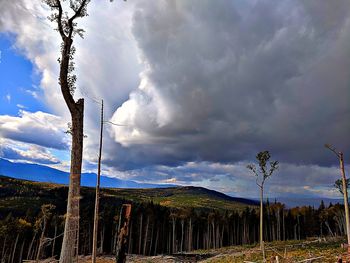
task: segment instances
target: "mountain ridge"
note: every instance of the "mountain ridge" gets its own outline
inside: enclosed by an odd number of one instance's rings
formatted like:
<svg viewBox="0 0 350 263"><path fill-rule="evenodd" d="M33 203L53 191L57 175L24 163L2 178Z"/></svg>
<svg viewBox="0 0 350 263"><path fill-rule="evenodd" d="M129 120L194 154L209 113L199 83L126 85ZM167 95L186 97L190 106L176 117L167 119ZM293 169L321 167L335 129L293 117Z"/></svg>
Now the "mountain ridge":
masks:
<svg viewBox="0 0 350 263"><path fill-rule="evenodd" d="M60 184L69 185L69 173L45 165L29 163L12 162L8 160L0 158L0 174L14 178L28 180L38 182L43 182ZM123 180L118 178L114 178L103 175L101 175L101 187L110 187L133 188L154 188L173 187L177 185L171 184L158 184L140 183L130 180ZM81 180L81 185L83 186L92 187L96 186L96 173L82 173Z"/></svg>

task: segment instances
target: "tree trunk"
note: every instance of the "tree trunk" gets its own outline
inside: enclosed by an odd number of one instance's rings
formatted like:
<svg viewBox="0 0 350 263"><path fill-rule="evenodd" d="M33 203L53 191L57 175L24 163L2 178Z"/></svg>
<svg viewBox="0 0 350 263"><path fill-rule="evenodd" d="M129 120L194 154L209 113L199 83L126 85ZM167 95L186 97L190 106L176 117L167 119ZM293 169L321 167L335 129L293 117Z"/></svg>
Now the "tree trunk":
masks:
<svg viewBox="0 0 350 263"><path fill-rule="evenodd" d="M47 221L45 217L45 216L44 214L43 229L40 237L38 250L36 258L37 262L40 259L42 250L43 244L44 239L47 226Z"/></svg>
<svg viewBox="0 0 350 263"><path fill-rule="evenodd" d="M60 263L71 263L76 256L79 232L79 212L80 190L81 169L82 163L83 137L83 122L84 100L80 99L76 104L77 110L74 116L72 116L72 139L71 162L69 189L68 195L67 210L63 240L60 258Z"/></svg>
<svg viewBox="0 0 350 263"><path fill-rule="evenodd" d="M176 220L173 216L172 223L172 253L175 253L175 231L176 221L174 220Z"/></svg>
<svg viewBox="0 0 350 263"><path fill-rule="evenodd" d="M285 224L285 214L283 209L282 211L283 215L282 213L283 228L283 241L287 240L286 239Z"/></svg>
<svg viewBox="0 0 350 263"><path fill-rule="evenodd" d="M145 233L143 248L143 255L146 255L147 245L148 234L149 222L149 216L147 216L146 226Z"/></svg>
<svg viewBox="0 0 350 263"><path fill-rule="evenodd" d="M188 251L191 251L192 250L193 236L192 222L192 218L190 216L189 223L189 228L188 233L189 231L188 240Z"/></svg>
<svg viewBox="0 0 350 263"><path fill-rule="evenodd" d="M263 256L264 261L265 259L265 251L264 247L263 230L263 184L260 188L260 249L262 250Z"/></svg>
<svg viewBox="0 0 350 263"><path fill-rule="evenodd" d="M28 249L27 255L27 259L31 259L32 250L33 246L36 236L37 233L35 232L32 239Z"/></svg>
<svg viewBox="0 0 350 263"><path fill-rule="evenodd" d="M79 234L79 210L80 192L81 172L83 148L83 129L84 107L84 99L80 99L76 102L75 102L71 93L69 81L68 82L70 60L72 55L71 51L73 40L70 35L63 38L60 68L60 77L59 77L61 89L63 96L71 114L72 126L72 137L71 160L70 176L66 216L63 240L60 257L60 263L72 263L78 251L77 250ZM85 6L85 1L81 4Z"/></svg>
<svg viewBox="0 0 350 263"><path fill-rule="evenodd" d="M5 258L5 250L7 238L7 236L5 236L3 243L2 251L1 256L1 261L2 263Z"/></svg>
<svg viewBox="0 0 350 263"><path fill-rule="evenodd" d="M132 238L132 234L133 226L131 221L130 224L130 231L129 235L128 250L128 254L131 254L132 252L132 240L133 242Z"/></svg>
<svg viewBox="0 0 350 263"><path fill-rule="evenodd" d="M154 232L154 222L152 225L151 231L150 242L148 255L151 255L152 251L153 240Z"/></svg>
<svg viewBox="0 0 350 263"><path fill-rule="evenodd" d="M51 256L54 257L55 247L57 232L57 227L58 229L57 225L57 221L56 220L54 232L54 236L52 246Z"/></svg>
<svg viewBox="0 0 350 263"><path fill-rule="evenodd" d="M117 249L116 262L119 263L125 263L126 261L126 251L128 239L131 210L131 205L129 204L123 204L122 209L123 212L122 217L123 217L122 222L121 228L118 234L118 240Z"/></svg>
<svg viewBox="0 0 350 263"><path fill-rule="evenodd" d="M180 252L183 252L183 246L184 232L184 219L181 219L181 237L180 248Z"/></svg>
<svg viewBox="0 0 350 263"><path fill-rule="evenodd" d="M18 233L15 240L13 251L12 250L11 263L15 262L14 261L15 255L16 250L19 237L19 233Z"/></svg>
<svg viewBox="0 0 350 263"><path fill-rule="evenodd" d="M105 229L105 225L103 225L103 228L100 233L100 246L99 253L102 254L103 254L104 250L104 245Z"/></svg>
<svg viewBox="0 0 350 263"><path fill-rule="evenodd" d="M142 232L143 228L142 230L143 220L143 214L141 214L140 221L140 226L139 239L138 250L138 254L141 254L141 248L142 242L141 244L142 240Z"/></svg>
<svg viewBox="0 0 350 263"><path fill-rule="evenodd" d="M156 237L154 248L154 254L156 257L157 253L158 240L159 236L159 228L157 225L156 228L157 226Z"/></svg>
<svg viewBox="0 0 350 263"><path fill-rule="evenodd" d="M325 225L326 225L331 236L334 237L334 234L329 225L328 221L325 221Z"/></svg>
<svg viewBox="0 0 350 263"><path fill-rule="evenodd" d="M21 246L20 250L19 261L17 262L22 262L23 256L23 252L25 243L25 239L24 239Z"/></svg>

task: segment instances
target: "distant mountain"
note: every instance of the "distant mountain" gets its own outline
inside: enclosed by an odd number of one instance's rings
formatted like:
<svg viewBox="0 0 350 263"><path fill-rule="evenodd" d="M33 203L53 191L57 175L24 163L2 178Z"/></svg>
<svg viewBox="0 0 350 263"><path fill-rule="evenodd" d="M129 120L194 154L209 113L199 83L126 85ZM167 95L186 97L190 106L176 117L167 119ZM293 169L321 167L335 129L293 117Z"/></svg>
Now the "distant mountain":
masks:
<svg viewBox="0 0 350 263"><path fill-rule="evenodd" d="M45 182L59 184L63 184L68 185L69 181L69 173L43 165L27 163L21 163L13 162L0 158L0 175L3 175L15 178L39 182ZM102 175L101 178L101 187L120 188L156 188L173 187L177 185L165 184L153 184L139 183L134 181L128 180L123 180L116 178L107 177ZM87 186L92 187L96 185L96 173L82 173L81 182L82 186Z"/></svg>

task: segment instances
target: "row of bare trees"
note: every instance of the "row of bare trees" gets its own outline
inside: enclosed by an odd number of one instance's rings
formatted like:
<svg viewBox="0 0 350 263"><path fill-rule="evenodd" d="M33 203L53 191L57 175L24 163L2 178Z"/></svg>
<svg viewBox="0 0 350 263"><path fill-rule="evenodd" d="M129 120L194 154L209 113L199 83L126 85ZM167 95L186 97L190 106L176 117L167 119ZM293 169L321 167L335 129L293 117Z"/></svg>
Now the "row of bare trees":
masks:
<svg viewBox="0 0 350 263"><path fill-rule="evenodd" d="M259 242L260 211L250 208L239 211L229 211L190 209L172 209L149 203L143 203L134 205L129 230L130 238L126 248L128 253L154 255L162 253L166 254L203 249L219 248L224 246L246 244L251 244ZM1 262L12 263L27 259L40 259L58 255L62 243L64 223L63 210L56 207L52 204L44 204L39 210L38 214L34 216L28 211L15 217L11 213L0 219L0 246ZM326 206L322 203L318 209L308 206L286 209L283 204L266 202L263 211L264 220L269 223L264 225L263 230L265 241L284 240L298 240L313 236L343 236L346 232L345 223L344 206L339 204ZM98 235L97 254L111 254L116 252L118 228L120 224L119 210L123 201L102 197L101 202L100 218L101 225ZM93 213L88 202L92 201L94 196L90 194L88 200L84 200L81 212L82 216L79 247L79 254L88 255L92 254L93 223Z"/></svg>

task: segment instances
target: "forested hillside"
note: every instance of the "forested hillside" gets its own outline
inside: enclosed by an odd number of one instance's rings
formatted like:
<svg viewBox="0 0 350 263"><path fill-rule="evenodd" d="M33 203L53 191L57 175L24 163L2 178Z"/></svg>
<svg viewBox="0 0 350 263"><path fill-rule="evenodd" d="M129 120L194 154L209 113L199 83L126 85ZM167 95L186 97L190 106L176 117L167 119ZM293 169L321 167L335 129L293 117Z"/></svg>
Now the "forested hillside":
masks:
<svg viewBox="0 0 350 263"><path fill-rule="evenodd" d="M240 244L250 244L258 242L259 216L254 202L244 199L236 199L217 192L202 188L188 187L162 189L102 189L100 216L101 225L98 245L100 253L113 253L115 249L119 219L119 211L122 203L132 203L132 213L130 231L131 238L127 248L129 253L152 255L162 253L172 253L197 249L205 249ZM31 182L4 177L0 177L0 237L3 241L0 245L1 258L16 261L27 258L33 259L37 257L39 248L39 257L58 256L61 245L67 192L67 186ZM310 236L329 235L344 235L344 220L343 209L341 205L321 206L317 209L310 207L300 207L289 209L285 209L284 205L279 203L267 203L264 210L264 216L269 223L264 228L267 241L278 240L303 239ZM91 250L93 218L94 188L82 188L79 254L90 254Z"/></svg>

